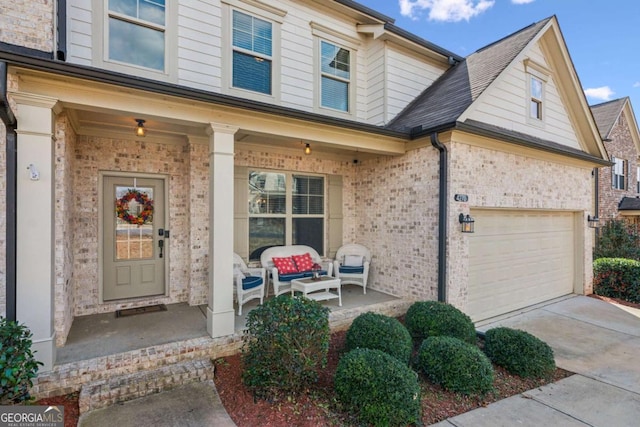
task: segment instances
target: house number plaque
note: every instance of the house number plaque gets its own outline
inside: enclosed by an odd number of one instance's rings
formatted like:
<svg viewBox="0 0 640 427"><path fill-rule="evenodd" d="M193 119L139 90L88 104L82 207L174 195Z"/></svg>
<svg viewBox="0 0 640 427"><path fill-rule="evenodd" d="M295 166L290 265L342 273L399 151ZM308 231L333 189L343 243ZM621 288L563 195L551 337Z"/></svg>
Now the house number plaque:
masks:
<svg viewBox="0 0 640 427"><path fill-rule="evenodd" d="M455 194L454 199L455 201L460 202L468 202L468 195L464 194Z"/></svg>

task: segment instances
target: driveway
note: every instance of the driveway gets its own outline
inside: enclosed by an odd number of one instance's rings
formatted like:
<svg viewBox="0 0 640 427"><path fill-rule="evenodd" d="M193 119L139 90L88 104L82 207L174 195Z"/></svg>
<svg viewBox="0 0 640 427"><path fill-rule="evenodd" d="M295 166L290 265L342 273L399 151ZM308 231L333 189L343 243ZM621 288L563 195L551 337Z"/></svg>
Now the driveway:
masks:
<svg viewBox="0 0 640 427"><path fill-rule="evenodd" d="M478 326L478 330L485 331L500 325L525 330L546 342L553 348L557 366L577 374L560 381L495 403L435 424L439 427L553 426L587 426L604 427L640 425L640 310L609 303L583 296L573 296L528 311Z"/></svg>

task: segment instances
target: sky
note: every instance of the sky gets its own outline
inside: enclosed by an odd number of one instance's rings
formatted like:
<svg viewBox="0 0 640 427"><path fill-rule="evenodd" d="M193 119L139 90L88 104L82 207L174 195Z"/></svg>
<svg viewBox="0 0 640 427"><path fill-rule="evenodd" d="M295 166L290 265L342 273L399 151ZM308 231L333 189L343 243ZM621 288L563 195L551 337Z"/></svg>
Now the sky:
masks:
<svg viewBox="0 0 640 427"><path fill-rule="evenodd" d="M640 4L639 0L356 0L361 4L395 19L395 25L463 57L470 55L478 49L513 33L533 23L555 14L589 105L593 105L626 96L630 97L637 121L640 116Z"/></svg>

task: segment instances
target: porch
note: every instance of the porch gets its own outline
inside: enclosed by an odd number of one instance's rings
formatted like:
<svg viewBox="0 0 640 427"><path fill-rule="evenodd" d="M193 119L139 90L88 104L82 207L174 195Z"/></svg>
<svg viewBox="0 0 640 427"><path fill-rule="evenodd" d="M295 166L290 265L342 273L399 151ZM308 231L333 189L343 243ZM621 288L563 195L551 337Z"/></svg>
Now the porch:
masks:
<svg viewBox="0 0 640 427"><path fill-rule="evenodd" d="M36 398L80 392L80 412L84 412L174 387L184 382L197 381L213 378L214 367L211 360L237 353L241 347L241 340L247 313L258 305L256 300L245 304L242 316L235 316L235 334L211 339L206 328L206 305L190 306L186 303L168 304L166 311L149 313L116 318L114 313L99 314L75 317L65 346L57 349L57 360L51 372L40 373L31 392ZM343 306L339 308L335 300L324 303L331 311L329 320L332 331L345 329L361 313L371 311L397 317L405 312L411 302L371 289L363 296L361 286L345 285L342 289Z"/></svg>

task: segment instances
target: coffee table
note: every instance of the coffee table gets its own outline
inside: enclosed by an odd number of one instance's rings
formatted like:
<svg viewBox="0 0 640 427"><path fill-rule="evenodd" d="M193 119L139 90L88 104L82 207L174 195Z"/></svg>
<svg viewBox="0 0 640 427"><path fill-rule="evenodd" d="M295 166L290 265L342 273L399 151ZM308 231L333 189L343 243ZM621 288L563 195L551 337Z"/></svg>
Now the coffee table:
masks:
<svg viewBox="0 0 640 427"><path fill-rule="evenodd" d="M341 283L340 279L329 276L322 276L318 279L307 278L301 279L295 279L291 281L291 295L293 296L296 291L301 293L306 297L318 301L323 301L338 298L338 306L342 306L341 295ZM335 290L338 292L330 292L330 290Z"/></svg>

